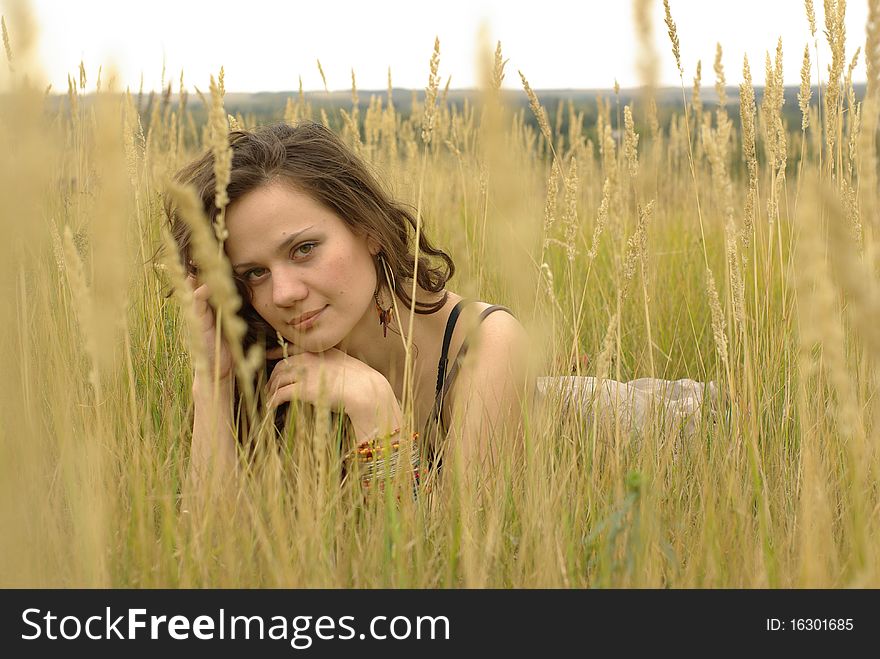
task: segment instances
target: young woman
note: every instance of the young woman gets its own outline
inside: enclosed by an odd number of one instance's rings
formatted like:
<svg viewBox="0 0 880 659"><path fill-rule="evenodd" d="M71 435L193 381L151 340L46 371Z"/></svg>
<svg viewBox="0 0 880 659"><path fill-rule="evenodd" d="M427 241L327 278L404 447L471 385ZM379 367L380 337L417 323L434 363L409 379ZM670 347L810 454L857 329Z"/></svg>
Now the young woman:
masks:
<svg viewBox="0 0 880 659"><path fill-rule="evenodd" d="M316 405L321 394L332 409L343 408L355 436L346 450L390 437L403 441L403 399L407 340L413 346L411 362L416 443L425 463L439 463L444 450L456 450L466 461L489 461L500 447L495 443L517 441L523 392L533 392L526 361L528 336L508 308L463 298L445 287L456 268L448 255L433 247L423 228L419 232L418 267L415 258L416 221L412 210L390 198L364 164L332 132L317 123L279 124L230 134L232 157L225 222L228 234L223 245L244 303L241 312L249 327L246 344L260 340L277 347L277 335L290 344L284 359L281 346L268 350L269 374L266 392L270 407L278 407L295 400ZM230 409L237 390L229 346L220 345L220 360L208 370L219 375L220 406L211 407L215 382L193 381L194 419L191 476L213 459L230 470L235 463L235 439L229 430L218 440L211 425L228 429L230 423L215 424L217 411ZM209 293L190 257L190 231L169 205L172 232L188 270L208 355L214 356L215 316L207 301ZM210 221L216 219L214 163L210 151L181 171L175 179L194 186ZM415 292L415 314L409 314Z"/></svg>
<svg viewBox="0 0 880 659"><path fill-rule="evenodd" d="M468 463L478 462L487 474L501 449L513 447L521 438L522 407L556 389L565 405L612 419L627 432L651 426L659 404L662 418L688 433L696 429L704 392L715 398L714 386L687 380L669 381L645 378L625 383L588 377L533 377L527 332L507 307L466 299L445 288L456 268L447 253L433 247L423 228L419 233L418 268L415 259L416 220L411 210L389 197L362 161L332 133L317 123L294 125L280 124L230 134L232 157L225 222L228 233L224 244L243 303L241 313L249 327L245 347L257 341L277 346L277 335L289 344L285 359L279 346L269 349L266 393L270 406L277 408L295 400L316 405L320 395L331 408L344 410L354 434L343 451L364 447L367 454L387 437L396 443L414 439L421 465L418 473L441 465L443 454L453 450ZM230 419L216 419L237 397L229 346L220 345L218 364L211 364L208 372L219 373L219 382L193 381L194 417L191 477L214 459L226 470L237 464ZM190 236L186 226L169 206L175 240L189 271L207 354L215 355L215 316L207 301L209 293L190 258ZM208 219L216 220L214 163L210 151L178 173L177 180L195 186ZM403 400L407 344L412 346L413 413L418 436L403 437ZM215 385L221 396L218 407L213 406ZM414 290L414 314L409 315Z"/></svg>

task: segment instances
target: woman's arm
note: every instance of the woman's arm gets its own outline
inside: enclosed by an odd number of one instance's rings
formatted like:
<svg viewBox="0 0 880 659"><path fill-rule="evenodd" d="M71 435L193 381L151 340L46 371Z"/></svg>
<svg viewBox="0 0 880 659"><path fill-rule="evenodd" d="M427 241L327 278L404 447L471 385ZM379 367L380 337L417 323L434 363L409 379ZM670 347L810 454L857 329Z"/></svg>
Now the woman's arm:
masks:
<svg viewBox="0 0 880 659"><path fill-rule="evenodd" d="M447 454L453 453L469 468L473 466L477 474L488 475L496 470L502 450L520 451L523 447L522 405L528 404L535 386L534 370L529 356L533 353L527 332L516 318L506 313L497 312L484 319L468 340L470 347L462 362L458 375L448 394L450 417Z"/></svg>
<svg viewBox="0 0 880 659"><path fill-rule="evenodd" d="M234 492L238 489L228 487L230 477L237 477L236 442L232 425L233 415L234 381L232 354L225 340L218 335L215 312L209 302L210 292L208 285L200 283L192 273L187 278L187 284L192 290L193 309L201 330L200 336L193 338L202 344L202 357L205 361L201 368L197 365L192 390L194 417L190 461L184 488L185 510L195 503L214 499L217 484L221 485L220 492Z"/></svg>
<svg viewBox="0 0 880 659"><path fill-rule="evenodd" d="M233 431L232 413L234 379L231 377L218 381L216 397L210 381L202 381L195 377L192 389L194 409L194 420L190 460L184 492L185 500L195 503L207 496L210 500L217 491L234 492L236 488L228 488L230 479L236 479L238 475L235 439ZM192 507L184 503L185 509Z"/></svg>

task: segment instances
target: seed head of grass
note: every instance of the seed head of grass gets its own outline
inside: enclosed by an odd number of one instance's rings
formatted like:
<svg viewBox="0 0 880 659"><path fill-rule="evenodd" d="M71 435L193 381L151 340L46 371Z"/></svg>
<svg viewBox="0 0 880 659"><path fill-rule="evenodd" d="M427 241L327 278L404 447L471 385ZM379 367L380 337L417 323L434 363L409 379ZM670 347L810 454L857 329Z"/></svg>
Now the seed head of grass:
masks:
<svg viewBox="0 0 880 659"><path fill-rule="evenodd" d="M184 72L182 69L181 72L179 82L179 114L182 118L185 115L187 99L188 95L184 83Z"/></svg>
<svg viewBox="0 0 880 659"><path fill-rule="evenodd" d="M541 265L542 278L544 282L547 295L547 299L553 301L558 308L559 304L554 286L554 275L548 263L544 262Z"/></svg>
<svg viewBox="0 0 880 659"><path fill-rule="evenodd" d="M715 87L719 106L722 107L726 106L727 99L726 94L726 83L722 60L722 47L720 43L716 43L716 52L714 64L714 69L716 76L716 80Z"/></svg>
<svg viewBox="0 0 880 659"><path fill-rule="evenodd" d="M743 154L749 172L750 182L756 182L758 173L756 151L756 115L755 96L749 64L747 56L744 56L743 65L743 81L740 85L740 108L742 128L742 146Z"/></svg>
<svg viewBox="0 0 880 659"><path fill-rule="evenodd" d="M786 136L785 129L782 119L782 108L785 104L782 62L782 42L780 37L778 41L774 63L768 52L765 58L765 70L766 80L764 97L762 101L762 110L765 121L767 143L773 165L780 173L784 172L786 157Z"/></svg>
<svg viewBox="0 0 880 659"><path fill-rule="evenodd" d="M696 67L696 74L693 79L692 98L692 103L697 120L699 124L702 113L701 86L701 60L698 60Z"/></svg>
<svg viewBox="0 0 880 659"><path fill-rule="evenodd" d="M195 90L203 107L209 112L210 110L210 105L207 100L203 93L198 87L194 85Z"/></svg>
<svg viewBox="0 0 880 659"><path fill-rule="evenodd" d="M139 198L140 189L138 183L138 165L144 155L144 137L139 115L130 94L126 91L124 106L124 144L126 164L130 180L137 199Z"/></svg>
<svg viewBox="0 0 880 659"><path fill-rule="evenodd" d="M225 209L229 201L227 189L231 174L232 152L228 138L229 124L227 115L224 109L223 98L224 93L222 84L216 83L212 74L210 81L210 88L212 101L209 114L210 146L214 158L215 188L215 205L219 211L215 230L218 241L222 244L228 235L225 225Z"/></svg>
<svg viewBox="0 0 880 659"><path fill-rule="evenodd" d="M577 212L578 190L578 172L576 159L572 156L568 169L568 174L565 187L565 194L563 223L565 227L565 236L566 250L569 263L573 263L577 253L576 244L577 232L579 228Z"/></svg>
<svg viewBox="0 0 880 659"><path fill-rule="evenodd" d="M321 63L319 59L317 59L317 66L324 86L325 92L329 94L329 90L327 84L326 78Z"/></svg>
<svg viewBox="0 0 880 659"><path fill-rule="evenodd" d="M603 169L606 176L612 179L612 184L616 183L618 176L618 160L616 154L616 145L611 127L607 122L604 126L600 147L603 158Z"/></svg>
<svg viewBox="0 0 880 659"><path fill-rule="evenodd" d="M387 73L387 107L389 108L393 107L393 92L392 75L391 68L389 65Z"/></svg>
<svg viewBox="0 0 880 659"><path fill-rule="evenodd" d="M805 9L811 33L811 34L815 39L816 31L816 21L813 0L805 0Z"/></svg>
<svg viewBox="0 0 880 659"><path fill-rule="evenodd" d="M351 72L351 95L352 105L353 111L355 108L359 108L359 99L357 91L355 71L352 67Z"/></svg>
<svg viewBox="0 0 880 659"><path fill-rule="evenodd" d="M667 28L672 47L672 51L675 59L677 68L680 74L683 75L683 71L681 63L679 38L677 32L677 27L671 16L671 12L668 0L663 0L665 16L664 20Z"/></svg>
<svg viewBox="0 0 880 659"><path fill-rule="evenodd" d="M596 378L600 380L605 379L609 377L612 358L615 345L616 331L619 320L619 316L616 311L609 319L598 356L596 360Z"/></svg>
<svg viewBox="0 0 880 659"><path fill-rule="evenodd" d="M707 282L707 287L709 296L713 331L717 351L722 364L726 365L728 360L728 345L726 333L724 317L716 285L714 276L711 269L707 268L706 272Z"/></svg>
<svg viewBox="0 0 880 659"><path fill-rule="evenodd" d="M434 127L436 108L436 102L439 85L439 77L438 73L439 65L440 49L439 38L435 37L434 47L430 61L430 68L429 81L426 90L425 103L421 134L423 143L427 145L430 143Z"/></svg>
<svg viewBox="0 0 880 659"><path fill-rule="evenodd" d="M230 344L240 346L246 331L245 321L236 314L241 305L241 300L235 286L229 261L219 248L216 238L208 228L209 224L203 212L195 190L190 186L182 186L174 182L166 184L167 190L182 219L191 233L192 258L199 271L199 278L203 283L207 283L211 293L211 302L224 316L224 322Z"/></svg>
<svg viewBox="0 0 880 659"><path fill-rule="evenodd" d="M848 66L845 81L845 86L849 111L852 112L856 106L854 88L852 82L852 76L855 68L857 67L859 58L861 54L861 47L857 47Z"/></svg>
<svg viewBox="0 0 880 659"><path fill-rule="evenodd" d="M644 207L639 203L638 208L638 222L635 230L627 242L627 250L621 276L621 299L627 299L633 277L639 264L644 262L647 255L647 228L653 213L655 203L652 199Z"/></svg>
<svg viewBox="0 0 880 659"><path fill-rule="evenodd" d="M805 47L801 71L801 84L798 96L799 107L802 113L802 130L805 132L809 125L809 108L811 97L811 68L809 51L809 47L807 44Z"/></svg>
<svg viewBox="0 0 880 659"><path fill-rule="evenodd" d="M603 186L602 196L592 237L590 249L588 253L588 258L590 261L594 260L597 254L599 241L608 219L609 208L611 192L611 180L606 177Z"/></svg>
<svg viewBox="0 0 880 659"><path fill-rule="evenodd" d="M552 144L552 135L549 123L544 109L541 105L535 93L531 88L527 80L522 71L518 71L523 86L529 100L530 106L538 122L541 132L548 144Z"/></svg>
<svg viewBox="0 0 880 659"><path fill-rule="evenodd" d="M554 159L551 164L551 171L548 179L544 215L544 222L543 226L545 236L548 236L555 221L556 206L558 191L559 167ZM457 146L454 151L458 151Z"/></svg>
<svg viewBox="0 0 880 659"><path fill-rule="evenodd" d="M5 21L5 17L0 17L0 28L2 28L2 36L4 48L10 72L14 72L13 61L14 61L13 54Z"/></svg>
<svg viewBox="0 0 880 659"><path fill-rule="evenodd" d="M726 249L733 303L734 319L739 326L743 327L745 320L745 283L742 274L737 246L737 233L731 216L725 228L726 240Z"/></svg>
<svg viewBox="0 0 880 659"><path fill-rule="evenodd" d="M638 160L638 147L639 135L635 132L633 119L630 105L625 105L624 110L625 138L625 155L627 162L630 175L633 179L637 178L639 165Z"/></svg>
<svg viewBox="0 0 880 659"><path fill-rule="evenodd" d="M497 91L500 90L504 77L504 68L508 61L502 58L502 50L501 43L499 40L496 45L496 49L494 55L494 61L492 77L492 83L493 89Z"/></svg>

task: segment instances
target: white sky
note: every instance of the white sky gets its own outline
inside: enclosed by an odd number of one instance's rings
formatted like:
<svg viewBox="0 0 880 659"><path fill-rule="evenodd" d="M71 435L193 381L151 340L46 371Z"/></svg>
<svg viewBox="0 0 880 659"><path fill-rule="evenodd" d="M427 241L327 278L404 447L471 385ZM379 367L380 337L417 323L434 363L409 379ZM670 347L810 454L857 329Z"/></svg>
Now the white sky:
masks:
<svg viewBox="0 0 880 659"><path fill-rule="evenodd" d="M616 77L623 88L638 85L635 63L637 48L629 0L506 0L454 0L422 2L411 0L210 0L30 0L41 29L38 46L44 71L55 92L66 92L68 73L76 73L81 58L85 62L89 90L93 89L99 67L113 61L124 84L136 90L143 72L145 89L160 88L163 58L175 92L183 68L187 87L207 88L209 75L224 65L227 91L272 91L297 89L300 74L306 90L324 89L315 62L320 58L330 90L351 88L351 68L355 69L358 89L385 89L389 65L395 87L425 88L435 34L440 37L442 86L451 73L453 88L474 87L478 29L485 19L493 45L499 39L508 62L504 86L518 89L520 68L535 89L611 87ZM740 83L743 53L748 53L755 84L763 84L765 50L775 51L777 37L783 37L785 83L798 85L804 44L812 42L802 0L671 0L672 15L678 26L686 87L690 86L697 60L703 60L703 86L712 87L715 41L721 41L728 84ZM662 0L655 0L654 38L660 66L660 85L680 84L663 22ZM848 57L864 42L867 0L849 0L846 19ZM815 0L818 26L817 37L822 41L822 0ZM826 46L820 42L822 71L830 60ZM866 70L862 58L853 78L863 82ZM15 49L15 27L5 6L12 44Z"/></svg>

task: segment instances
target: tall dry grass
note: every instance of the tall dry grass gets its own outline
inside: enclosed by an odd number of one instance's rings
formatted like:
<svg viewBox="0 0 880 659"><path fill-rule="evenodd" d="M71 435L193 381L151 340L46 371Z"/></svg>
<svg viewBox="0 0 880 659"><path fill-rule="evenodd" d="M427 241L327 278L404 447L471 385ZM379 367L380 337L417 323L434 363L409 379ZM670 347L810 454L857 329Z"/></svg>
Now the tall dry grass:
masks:
<svg viewBox="0 0 880 659"><path fill-rule="evenodd" d="M833 56L828 74L805 50L799 126L786 125L780 44L766 59L764 89L755 89L747 59L737 97L730 95L722 46L715 52L716 105L700 97L701 65L688 95L673 6L666 4L666 26L681 77L682 106L658 109L649 57L643 57L644 91L621 105L620 89L598 102L596 123L585 121L584 107L547 108L519 72L535 120L501 102L505 65L500 45L485 58L480 95L457 108L440 89L438 43L430 60L427 93L406 111L393 105L391 91L361 104L352 74L352 107L332 116L301 91L277 111L279 121L317 120L335 126L399 196L418 207L419 227L448 248L459 269L452 290L512 307L535 336L545 375L577 374L625 380L646 375L716 381L723 393L714 421L707 412L695 435L680 437L659 422L635 439L619 424L592 424L589 408L573 409L552 397L543 408L526 409L525 451L506 453L476 489L465 465L452 463L434 497L397 502L394 487L365 501L354 487L339 487L328 410L294 420L274 451L268 430L239 488L229 483L230 506L197 513L181 503L192 429L191 377L201 358L190 346L191 302L175 261L153 268L149 256L167 237L160 198L170 175L203 149L211 148L225 167L224 131L253 121L223 109L223 75L198 97L211 120L199 126L181 80L176 100L167 84L142 115L139 101L111 79L90 88L86 68L70 81L66 103L51 104L32 64L34 31L22 3L2 22L8 65L0 74L0 169L0 298L8 314L0 329L4 381L0 389L0 584L5 586L810 587L878 586L878 440L880 436L880 253L878 239L877 136L880 107L880 2L872 1L864 53L869 85L861 98L854 91L846 43L862 37L843 32L844 2L825 2L826 33ZM239 333L222 253L223 224L203 234L199 259L212 264L224 332ZM263 355L237 355L242 383ZM645 3L639 3L639 34L652 34ZM818 55L813 3L807 2L807 20Z"/></svg>

